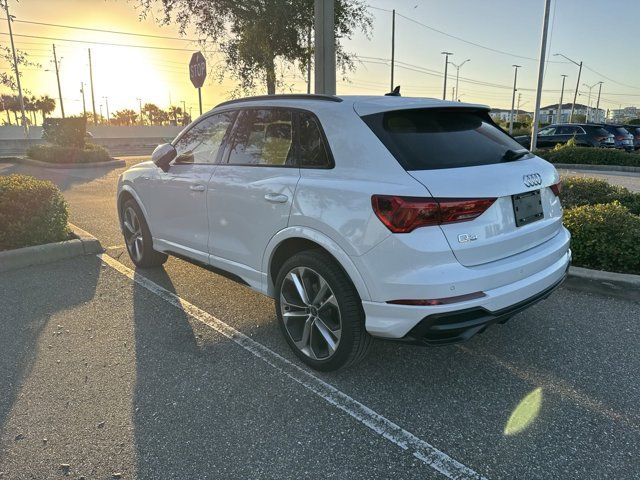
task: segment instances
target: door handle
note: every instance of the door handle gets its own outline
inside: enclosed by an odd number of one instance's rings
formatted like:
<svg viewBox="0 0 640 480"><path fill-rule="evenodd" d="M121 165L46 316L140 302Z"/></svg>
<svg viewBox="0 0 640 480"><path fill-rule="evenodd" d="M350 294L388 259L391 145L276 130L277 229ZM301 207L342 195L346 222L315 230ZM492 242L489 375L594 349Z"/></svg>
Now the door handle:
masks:
<svg viewBox="0 0 640 480"><path fill-rule="evenodd" d="M192 185L189 187L191 191L196 191L200 192L205 191L206 187L205 186L200 184L195 184L197 185Z"/></svg>
<svg viewBox="0 0 640 480"><path fill-rule="evenodd" d="M288 199L288 196L283 194L273 193L266 193L264 197L266 201L273 203L286 203Z"/></svg>

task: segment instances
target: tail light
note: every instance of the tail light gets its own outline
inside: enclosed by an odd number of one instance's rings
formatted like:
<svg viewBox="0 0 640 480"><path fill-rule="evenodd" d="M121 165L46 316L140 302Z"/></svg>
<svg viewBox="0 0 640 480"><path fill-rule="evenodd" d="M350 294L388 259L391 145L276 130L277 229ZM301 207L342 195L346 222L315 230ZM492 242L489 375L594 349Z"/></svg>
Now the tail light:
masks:
<svg viewBox="0 0 640 480"><path fill-rule="evenodd" d="M608 137L602 136L596 136L598 137L594 137L596 141L600 142L605 140Z"/></svg>
<svg viewBox="0 0 640 480"><path fill-rule="evenodd" d="M554 194L558 197L559 197L562 191L562 183L560 180L559 182L550 186L551 189Z"/></svg>
<svg viewBox="0 0 640 480"><path fill-rule="evenodd" d="M623 135L619 135L614 138L619 141L626 139L627 138Z"/></svg>
<svg viewBox="0 0 640 480"><path fill-rule="evenodd" d="M392 233L408 233L419 227L438 225L468 221L475 219L483 213L495 202L496 198L464 199L451 199L447 198L439 199L431 198L372 195L372 207L377 216Z"/></svg>

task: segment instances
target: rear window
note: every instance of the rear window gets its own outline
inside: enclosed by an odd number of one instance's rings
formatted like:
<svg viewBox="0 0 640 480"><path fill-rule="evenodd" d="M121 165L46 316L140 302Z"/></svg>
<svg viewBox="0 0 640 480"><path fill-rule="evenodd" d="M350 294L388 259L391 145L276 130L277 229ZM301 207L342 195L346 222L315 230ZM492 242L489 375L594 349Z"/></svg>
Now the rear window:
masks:
<svg viewBox="0 0 640 480"><path fill-rule="evenodd" d="M625 136L629 134L629 133L625 128L621 127L616 127L615 129L617 134L621 135L625 135Z"/></svg>
<svg viewBox="0 0 640 480"><path fill-rule="evenodd" d="M608 137L610 134L610 132L605 129L601 127L594 129L594 135L603 136Z"/></svg>
<svg viewBox="0 0 640 480"><path fill-rule="evenodd" d="M386 112L362 117L365 122L406 170L420 170L454 168L501 163L507 150L522 151L523 147L504 132L495 126L485 111L457 109L417 109Z"/></svg>

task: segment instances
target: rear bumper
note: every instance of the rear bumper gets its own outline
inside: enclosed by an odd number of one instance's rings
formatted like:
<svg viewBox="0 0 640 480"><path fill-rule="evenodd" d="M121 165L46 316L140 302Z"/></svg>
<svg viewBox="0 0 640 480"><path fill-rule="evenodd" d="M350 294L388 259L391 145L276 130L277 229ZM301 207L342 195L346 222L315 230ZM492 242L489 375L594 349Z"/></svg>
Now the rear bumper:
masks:
<svg viewBox="0 0 640 480"><path fill-rule="evenodd" d="M427 316L422 320L401 340L409 343L427 345L444 345L466 341L475 335L482 332L489 326L496 323L505 323L514 315L528 308L534 304L546 298L563 283L566 277L566 273L559 281L542 291L522 301L498 311L491 312L483 307L477 307L446 313Z"/></svg>
<svg viewBox="0 0 640 480"><path fill-rule="evenodd" d="M485 297L452 304L432 306L421 306L401 305L367 301L362 302L366 317L366 330L374 336L389 339L413 341L419 338L419 343L453 343L466 340L483 330L488 325L501 321L549 295L565 278L571 259L571 251L567 248L555 261L541 270L518 280L489 290L484 290ZM448 329L446 324L460 324ZM442 332L434 335L430 335L434 332Z"/></svg>

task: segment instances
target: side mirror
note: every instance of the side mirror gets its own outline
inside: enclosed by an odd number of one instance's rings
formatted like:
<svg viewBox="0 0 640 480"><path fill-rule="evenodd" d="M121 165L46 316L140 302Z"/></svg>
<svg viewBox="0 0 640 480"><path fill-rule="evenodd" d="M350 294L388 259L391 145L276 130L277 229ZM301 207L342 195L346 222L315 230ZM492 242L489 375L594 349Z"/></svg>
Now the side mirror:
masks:
<svg viewBox="0 0 640 480"><path fill-rule="evenodd" d="M161 144L153 151L151 159L152 159L153 163L165 172L167 172L169 168L170 163L174 160L177 155L177 151L173 145L166 143L168 144Z"/></svg>

